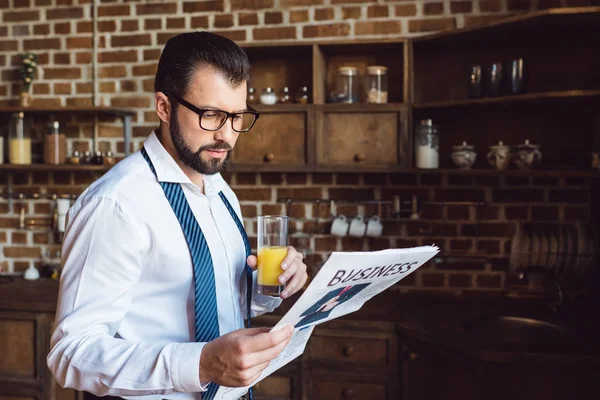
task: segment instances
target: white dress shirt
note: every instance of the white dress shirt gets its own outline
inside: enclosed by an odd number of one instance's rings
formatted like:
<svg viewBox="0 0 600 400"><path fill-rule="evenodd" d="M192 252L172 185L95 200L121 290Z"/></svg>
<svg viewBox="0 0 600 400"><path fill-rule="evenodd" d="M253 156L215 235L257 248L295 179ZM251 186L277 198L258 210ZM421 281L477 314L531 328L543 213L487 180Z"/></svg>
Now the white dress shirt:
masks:
<svg viewBox="0 0 600 400"><path fill-rule="evenodd" d="M47 358L48 366L61 386L103 395L149 399L199 399L206 386L201 385L199 362L204 343L194 342L195 331L193 269L190 253L181 227L162 189L139 150L120 162L87 189L69 210L63 246L63 263L54 332L51 339L51 350ZM165 149L153 132L144 145L160 181L180 183L190 206L205 236L214 265L220 335L243 328L246 308L245 249L242 237L232 217L218 193L223 191L241 220L241 210L235 195L220 174L204 176L204 193L192 183ZM271 311L279 305L281 300L253 292L252 316Z"/></svg>

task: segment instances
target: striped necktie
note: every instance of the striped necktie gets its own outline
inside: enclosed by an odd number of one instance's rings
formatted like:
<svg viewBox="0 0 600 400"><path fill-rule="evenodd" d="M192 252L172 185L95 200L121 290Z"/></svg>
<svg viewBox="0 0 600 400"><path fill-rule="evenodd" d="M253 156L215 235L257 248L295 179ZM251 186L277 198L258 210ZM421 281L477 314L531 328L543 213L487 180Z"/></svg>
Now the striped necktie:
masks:
<svg viewBox="0 0 600 400"><path fill-rule="evenodd" d="M193 265L195 296L195 338L197 342L208 342L214 340L220 336L213 262L206 240L198 223L186 199L181 184L170 182L159 182L181 226L189 248ZM236 224L244 242L246 253L246 259L251 253L250 243L242 223L224 194L219 192L221 198ZM246 263L245 268L247 283L247 312L246 327L250 327L252 284L252 270ZM211 382L206 391L202 395L202 400L212 400L220 386ZM155 176L157 176L155 169L146 150L142 146L141 153ZM250 390L250 399L252 399L252 391Z"/></svg>

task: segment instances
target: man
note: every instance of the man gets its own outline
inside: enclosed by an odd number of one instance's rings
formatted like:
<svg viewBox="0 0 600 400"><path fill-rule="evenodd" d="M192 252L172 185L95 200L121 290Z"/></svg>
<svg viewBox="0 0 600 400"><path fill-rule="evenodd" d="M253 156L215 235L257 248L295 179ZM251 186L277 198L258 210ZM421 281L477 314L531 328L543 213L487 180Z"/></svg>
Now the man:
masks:
<svg viewBox="0 0 600 400"><path fill-rule="evenodd" d="M249 61L244 52L230 40L210 33L197 32L176 36L167 43L159 62L155 83L155 103L161 126L147 138L142 149L121 162L87 189L69 211L63 247L63 266L54 332L47 363L60 385L102 396L108 395L129 398L142 395L144 399L212 399L219 385L236 387L250 385L287 344L293 331L291 326L270 334L268 329L244 328L244 318L272 311L282 300L247 291L248 279L255 279L256 257L249 256L249 243L241 223L241 211L235 195L218 172L224 167L240 134L248 134L258 115L246 106L246 89L249 76ZM281 297L288 298L303 286L307 278L301 255L290 246L280 278L287 286Z"/></svg>

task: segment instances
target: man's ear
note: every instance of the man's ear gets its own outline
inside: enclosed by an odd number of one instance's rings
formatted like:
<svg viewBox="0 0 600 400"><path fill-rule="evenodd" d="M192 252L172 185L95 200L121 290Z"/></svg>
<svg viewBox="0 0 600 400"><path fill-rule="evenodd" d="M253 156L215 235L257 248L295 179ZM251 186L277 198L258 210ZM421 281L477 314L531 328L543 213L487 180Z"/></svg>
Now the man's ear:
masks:
<svg viewBox="0 0 600 400"><path fill-rule="evenodd" d="M156 109L157 115L162 122L168 125L170 120L171 114L170 116L172 110L170 102L168 97L164 93L160 92L155 92L155 99Z"/></svg>

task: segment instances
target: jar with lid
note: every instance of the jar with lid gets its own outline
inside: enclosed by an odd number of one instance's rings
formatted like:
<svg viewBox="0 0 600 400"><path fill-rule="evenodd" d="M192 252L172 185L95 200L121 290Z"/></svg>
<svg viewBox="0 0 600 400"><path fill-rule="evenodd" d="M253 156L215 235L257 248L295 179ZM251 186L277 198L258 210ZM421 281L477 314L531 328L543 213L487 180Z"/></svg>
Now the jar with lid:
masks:
<svg viewBox="0 0 600 400"><path fill-rule="evenodd" d="M426 119L419 121L415 130L415 164L416 168L429 169L435 169L439 168L439 138L438 127L434 125L431 119Z"/></svg>
<svg viewBox="0 0 600 400"><path fill-rule="evenodd" d="M106 165L113 165L115 164L115 160L112 152L111 151L107 151L103 158L103 164Z"/></svg>
<svg viewBox="0 0 600 400"><path fill-rule="evenodd" d="M66 141L66 137L64 133L60 133L59 128L59 121L55 121L49 125L45 139L44 152L44 162L47 164L60 164L64 163L67 155L66 153L67 149Z"/></svg>
<svg viewBox="0 0 600 400"><path fill-rule="evenodd" d="M304 86L303 85L297 92L295 96L295 102L299 104L308 104L308 98L309 100L308 91L308 87Z"/></svg>
<svg viewBox="0 0 600 400"><path fill-rule="evenodd" d="M258 100L255 89L254 87L249 87L247 93L247 103L250 104L254 104L258 103Z"/></svg>
<svg viewBox="0 0 600 400"><path fill-rule="evenodd" d="M346 103L355 103L359 101L359 83L358 70L356 67L346 66L341 66L338 70L336 85L337 102Z"/></svg>
<svg viewBox="0 0 600 400"><path fill-rule="evenodd" d="M291 102L291 98L289 89L287 86L283 88L280 93L279 100L278 100L280 104L284 104L289 103Z"/></svg>
<svg viewBox="0 0 600 400"><path fill-rule="evenodd" d="M368 103L385 104L388 100L388 86L387 67L383 66L367 66L367 75L365 85L366 92L365 95Z"/></svg>
<svg viewBox="0 0 600 400"><path fill-rule="evenodd" d="M31 164L32 160L31 142L31 138L25 124L23 111L12 115L10 124L9 145L9 160L10 164L27 165Z"/></svg>
<svg viewBox="0 0 600 400"><path fill-rule="evenodd" d="M266 105L273 105L277 103L277 96L276 94L271 87L268 87L262 90L264 91L261 94L260 99L260 103Z"/></svg>

